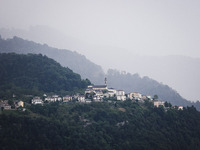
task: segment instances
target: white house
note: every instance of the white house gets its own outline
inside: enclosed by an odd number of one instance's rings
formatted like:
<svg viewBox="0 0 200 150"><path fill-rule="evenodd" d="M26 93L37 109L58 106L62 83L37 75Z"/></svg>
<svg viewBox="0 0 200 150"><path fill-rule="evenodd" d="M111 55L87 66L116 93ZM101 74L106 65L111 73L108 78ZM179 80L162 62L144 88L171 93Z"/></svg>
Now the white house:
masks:
<svg viewBox="0 0 200 150"><path fill-rule="evenodd" d="M85 99L85 103L90 103L93 102L89 99Z"/></svg>
<svg viewBox="0 0 200 150"><path fill-rule="evenodd" d="M183 110L183 106L178 106L178 110Z"/></svg>
<svg viewBox="0 0 200 150"><path fill-rule="evenodd" d="M0 100L0 108L4 108L6 110L10 110L11 109L11 105L8 104L8 100L3 100L5 101Z"/></svg>
<svg viewBox="0 0 200 150"><path fill-rule="evenodd" d="M72 100L74 98L71 96L67 95L63 97L63 102L68 102Z"/></svg>
<svg viewBox="0 0 200 150"><path fill-rule="evenodd" d="M142 99L142 94L141 94L138 92L131 92L129 95L130 100L131 99L140 100Z"/></svg>
<svg viewBox="0 0 200 150"><path fill-rule="evenodd" d="M78 97L78 101L81 102L85 102L85 96L83 95L79 95Z"/></svg>
<svg viewBox="0 0 200 150"><path fill-rule="evenodd" d="M113 97L116 96L117 92L117 90L112 88L111 88L109 90L108 88L108 93L109 97Z"/></svg>
<svg viewBox="0 0 200 150"><path fill-rule="evenodd" d="M52 98L54 98L54 101L62 101L62 98L57 95L53 95Z"/></svg>
<svg viewBox="0 0 200 150"><path fill-rule="evenodd" d="M62 101L62 98L57 95L52 95L54 96L49 96L45 98L45 101L51 102Z"/></svg>
<svg viewBox="0 0 200 150"><path fill-rule="evenodd" d="M22 101L20 101L17 103L18 107L24 107L24 102Z"/></svg>
<svg viewBox="0 0 200 150"><path fill-rule="evenodd" d="M103 99L103 95L94 95L93 98L94 103L95 102L99 102Z"/></svg>
<svg viewBox="0 0 200 150"><path fill-rule="evenodd" d="M116 93L117 97L119 95L125 95L125 92L122 90L117 90Z"/></svg>
<svg viewBox="0 0 200 150"><path fill-rule="evenodd" d="M32 104L39 104L43 105L43 100L39 97L34 97L32 100Z"/></svg>
<svg viewBox="0 0 200 150"><path fill-rule="evenodd" d="M125 101L126 99L125 92L122 90L117 90L116 93L117 100L120 100Z"/></svg>
<svg viewBox="0 0 200 150"><path fill-rule="evenodd" d="M117 100L120 100L125 101L126 100L126 96L121 95L117 95Z"/></svg>
<svg viewBox="0 0 200 150"><path fill-rule="evenodd" d="M162 101L156 100L155 99L154 104L155 107L164 106L164 102Z"/></svg>
<svg viewBox="0 0 200 150"><path fill-rule="evenodd" d="M50 97L46 97L45 100L46 101L50 102L54 102L54 98L53 98L49 96Z"/></svg>
<svg viewBox="0 0 200 150"><path fill-rule="evenodd" d="M152 100L152 96L150 95L146 95L146 97L150 100Z"/></svg>

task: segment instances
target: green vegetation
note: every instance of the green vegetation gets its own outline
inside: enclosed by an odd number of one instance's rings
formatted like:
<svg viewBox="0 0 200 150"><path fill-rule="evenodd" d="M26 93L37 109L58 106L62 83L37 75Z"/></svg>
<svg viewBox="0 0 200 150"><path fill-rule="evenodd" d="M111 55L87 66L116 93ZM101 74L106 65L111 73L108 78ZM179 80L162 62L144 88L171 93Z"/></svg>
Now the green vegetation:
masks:
<svg viewBox="0 0 200 150"><path fill-rule="evenodd" d="M101 67L95 64L89 60L84 56L76 52L73 52L69 50L63 50L55 48L49 47L48 45L44 44L45 45L40 44L20 38L15 36L11 39L9 39L5 40L0 37L0 53L13 53L11 52L22 54L26 54L30 53L46 55L48 57L53 59L65 67L69 67L71 69L76 73L80 74L83 79L88 79L94 83L99 83L103 82L104 76L105 76L103 71Z"/></svg>
<svg viewBox="0 0 200 150"><path fill-rule="evenodd" d="M24 54L18 55L20 54L9 53L11 54L0 54L0 98L11 98L14 94L19 97L19 96L23 97L23 95L41 95L47 93L53 92L54 93L61 94L81 92L83 90L90 84L90 80L82 80L80 76L68 68L65 68L55 61L45 56L33 54L23 55Z"/></svg>
<svg viewBox="0 0 200 150"><path fill-rule="evenodd" d="M79 150L90 149L94 150L107 149L125 150L132 149L142 150L144 149L175 150L182 149L195 150L199 149L200 143L200 113L193 107L188 107L183 110L170 109L166 112L163 107L158 108L154 108L150 102L146 101L144 104L134 103L130 101L120 102L114 102L109 103L74 104L74 103L63 104L55 103L47 104L43 106L37 105L29 106L25 112L15 111L4 111L0 116L0 143L1 149L70 149Z"/></svg>
<svg viewBox="0 0 200 150"><path fill-rule="evenodd" d="M165 102L165 108L161 107L155 108L151 102L147 101L143 103L132 102L129 100L123 102L110 99L106 99L101 103L93 103L87 104L71 102L64 104L58 102L41 105L31 105L26 103L26 109L11 110L0 110L0 148L4 150L17 149L58 149L81 150L88 149L97 150L103 149L124 150L135 149L139 150L148 149L159 150L180 149L197 150L200 146L200 114L195 107L188 107L183 110L174 109L170 103ZM31 97L35 95L41 96L45 93L54 93L62 95L83 92L85 87L90 84L90 80L82 80L80 76L68 68L64 68L60 64L49 58L40 54L19 55L14 53L8 54L2 53L0 57L0 98L9 99L8 103L13 107L13 99L21 98L26 102L30 101ZM153 97L157 100L158 96L164 99L160 93L165 92L165 94L177 98L176 102L181 102L180 96L168 87L160 84L151 80L146 77L141 79L139 76L127 74L123 75L111 71L108 77L110 82L119 81L130 89L136 91L133 86L138 86L139 92L144 94L159 93ZM32 43L36 47L42 46ZM144 89L149 89L149 91L143 92ZM14 39L15 42L21 39ZM87 97L91 97L93 93ZM26 42L21 45L26 45ZM1 48L8 49L6 47ZM7 42L10 43L9 39Z"/></svg>
<svg viewBox="0 0 200 150"><path fill-rule="evenodd" d="M105 75L101 67L95 64L90 61L84 56L72 51L68 50L62 50L55 48L50 47L46 44L42 45L31 41L28 41L18 37L14 37L10 39L5 40L0 37L0 53L8 53L12 52L16 53L25 54L31 53L38 54L42 54L54 59L55 60L65 67L69 67L71 69L75 72L80 74L83 79L87 78L95 84L102 84ZM174 90L168 86L160 83L154 80L147 77L142 78L136 74L133 75L129 73L125 74L122 74L115 70L109 70L106 75L108 79L108 83L109 87L112 87L118 89L124 89L127 93L135 91L146 95L147 94L153 95L157 94L160 99L167 101L175 105L191 106L194 105L200 111L200 103L192 103L188 101L183 98ZM12 85L6 85L10 88L14 88ZM19 90L15 86L15 91ZM32 95L38 94L38 91ZM31 93L28 90L27 93Z"/></svg>

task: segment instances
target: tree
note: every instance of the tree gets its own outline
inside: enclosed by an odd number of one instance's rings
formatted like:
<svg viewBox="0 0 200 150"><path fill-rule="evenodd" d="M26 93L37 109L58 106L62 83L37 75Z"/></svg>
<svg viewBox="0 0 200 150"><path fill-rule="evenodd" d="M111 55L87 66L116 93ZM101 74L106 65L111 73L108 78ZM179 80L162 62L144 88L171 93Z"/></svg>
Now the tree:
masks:
<svg viewBox="0 0 200 150"><path fill-rule="evenodd" d="M154 95L153 99L156 100L158 99L158 95Z"/></svg>
<svg viewBox="0 0 200 150"><path fill-rule="evenodd" d="M106 93L109 91L107 90L104 90L102 91L104 95Z"/></svg>
<svg viewBox="0 0 200 150"><path fill-rule="evenodd" d="M172 107L171 103L165 102L164 105L166 107L170 107L171 108Z"/></svg>

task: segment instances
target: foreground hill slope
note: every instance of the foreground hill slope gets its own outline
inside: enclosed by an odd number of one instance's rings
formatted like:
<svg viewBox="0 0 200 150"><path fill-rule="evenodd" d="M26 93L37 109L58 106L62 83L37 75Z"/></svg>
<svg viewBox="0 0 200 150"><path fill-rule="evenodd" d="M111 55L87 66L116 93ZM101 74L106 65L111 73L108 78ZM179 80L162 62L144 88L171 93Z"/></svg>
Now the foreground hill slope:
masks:
<svg viewBox="0 0 200 150"><path fill-rule="evenodd" d="M11 53L7 54L3 53L4 54L0 54L0 71L1 69L0 76L0 96L2 97L13 93L18 94L16 93L32 94L36 92L52 92L69 91L73 91L82 89L86 88L88 84L90 84L89 80L82 80L79 74L74 73L73 71L68 68L65 68L55 61L54 60L40 54L27 54L29 55Z"/></svg>
<svg viewBox="0 0 200 150"><path fill-rule="evenodd" d="M62 50L55 48L50 47L46 44L42 45L31 41L24 40L18 37L12 37L14 38L5 40L1 38L0 39L0 52L3 53L8 53L13 52L23 54L33 53L36 54L42 54L54 59L55 60L65 67L69 67L71 69L75 72L81 75L82 78L84 79L88 78L89 79L94 83L99 83L103 80L102 76L104 76L104 73L101 67L93 63L84 56L77 53L78 52L74 52L67 50Z"/></svg>
<svg viewBox="0 0 200 150"><path fill-rule="evenodd" d="M74 103L65 104L53 103L42 106L38 105L33 105L28 108L26 112L4 111L0 114L0 121L1 125L0 132L0 145L2 149L43 149L88 150L108 150L112 149L119 150L131 150L133 149L142 150L146 149L151 150L198 150L200 145L200 113L193 107L188 107L183 110L170 109L166 111L162 108L154 108L150 102L145 102L144 104L134 103L130 101L123 102L100 103L82 104L72 104Z"/></svg>

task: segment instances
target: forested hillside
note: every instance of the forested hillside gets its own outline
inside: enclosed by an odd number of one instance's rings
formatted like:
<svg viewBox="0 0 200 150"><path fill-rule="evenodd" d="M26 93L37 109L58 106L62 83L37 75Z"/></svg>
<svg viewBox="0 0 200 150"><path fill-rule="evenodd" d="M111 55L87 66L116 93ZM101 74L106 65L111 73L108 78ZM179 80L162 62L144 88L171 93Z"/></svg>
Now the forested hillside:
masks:
<svg viewBox="0 0 200 150"><path fill-rule="evenodd" d="M42 45L31 41L24 40L18 37L14 37L10 39L5 40L0 37L0 53L8 53L12 52L16 53L25 54L31 53L38 54L42 54L54 59L55 60L65 67L69 67L71 69L76 73L80 74L83 79L87 79L86 78L90 79L92 83L99 83L99 84L103 81L104 77L104 73L101 67L95 64L89 60L84 56L75 52L73 52L69 50L63 50L55 48L50 47L46 44Z"/></svg>
<svg viewBox="0 0 200 150"><path fill-rule="evenodd" d="M175 105L185 105L183 106L190 105L188 106L195 105L200 111L200 107L199 103L192 103L188 101L183 98L173 89L166 85L161 84L154 80L147 77L142 78L136 74L135 75L129 74L122 74L115 70L109 70L105 75L101 67L97 65L86 59L86 57L75 52L67 50L61 50L44 45L38 44L34 42L30 41L24 40L18 37L14 37L13 39L9 39L5 40L0 37L0 53L7 53L11 52L27 54L28 53L34 53L38 54L40 53L54 59L58 62L63 66L68 67L75 72L80 74L82 78L87 78L94 84L102 84L105 77L107 75L109 86L118 89L123 89L127 92L140 92L143 94L150 94L152 95L156 94L162 99L170 102Z"/></svg>
<svg viewBox="0 0 200 150"><path fill-rule="evenodd" d="M0 98L7 98L15 94L30 94L47 93L51 92L58 93L72 92L75 91L77 92L86 88L89 83L90 85L90 80L82 80L79 74L74 73L73 71L68 68L65 68L55 61L54 60L40 54L27 54L29 55L11 53L9 54L0 54Z"/></svg>
<svg viewBox="0 0 200 150"><path fill-rule="evenodd" d="M146 101L144 104L128 101L120 102L81 104L76 104L72 103L64 104L55 103L47 104L43 106L39 105L34 105L27 107L27 111L23 112L17 111L3 111L0 115L0 147L5 150L16 149L46 149L85 150L108 150L112 149L119 150L142 150L146 149L151 150L199 150L200 144L200 113L193 107L188 107L181 110L170 108L166 111L163 107L157 108L153 107L151 102Z"/></svg>
<svg viewBox="0 0 200 150"><path fill-rule="evenodd" d="M177 92L168 86L160 83L148 77L144 77L142 78L137 74L131 75L133 74L127 73L120 73L119 71L110 69L107 73L108 83L110 85L114 87L119 89L120 88L124 89L127 92L132 92L134 91L139 92L143 94L152 95L158 95L159 99L170 102L171 103L174 105L179 105L190 106L193 104L189 101L188 101L180 96Z"/></svg>

